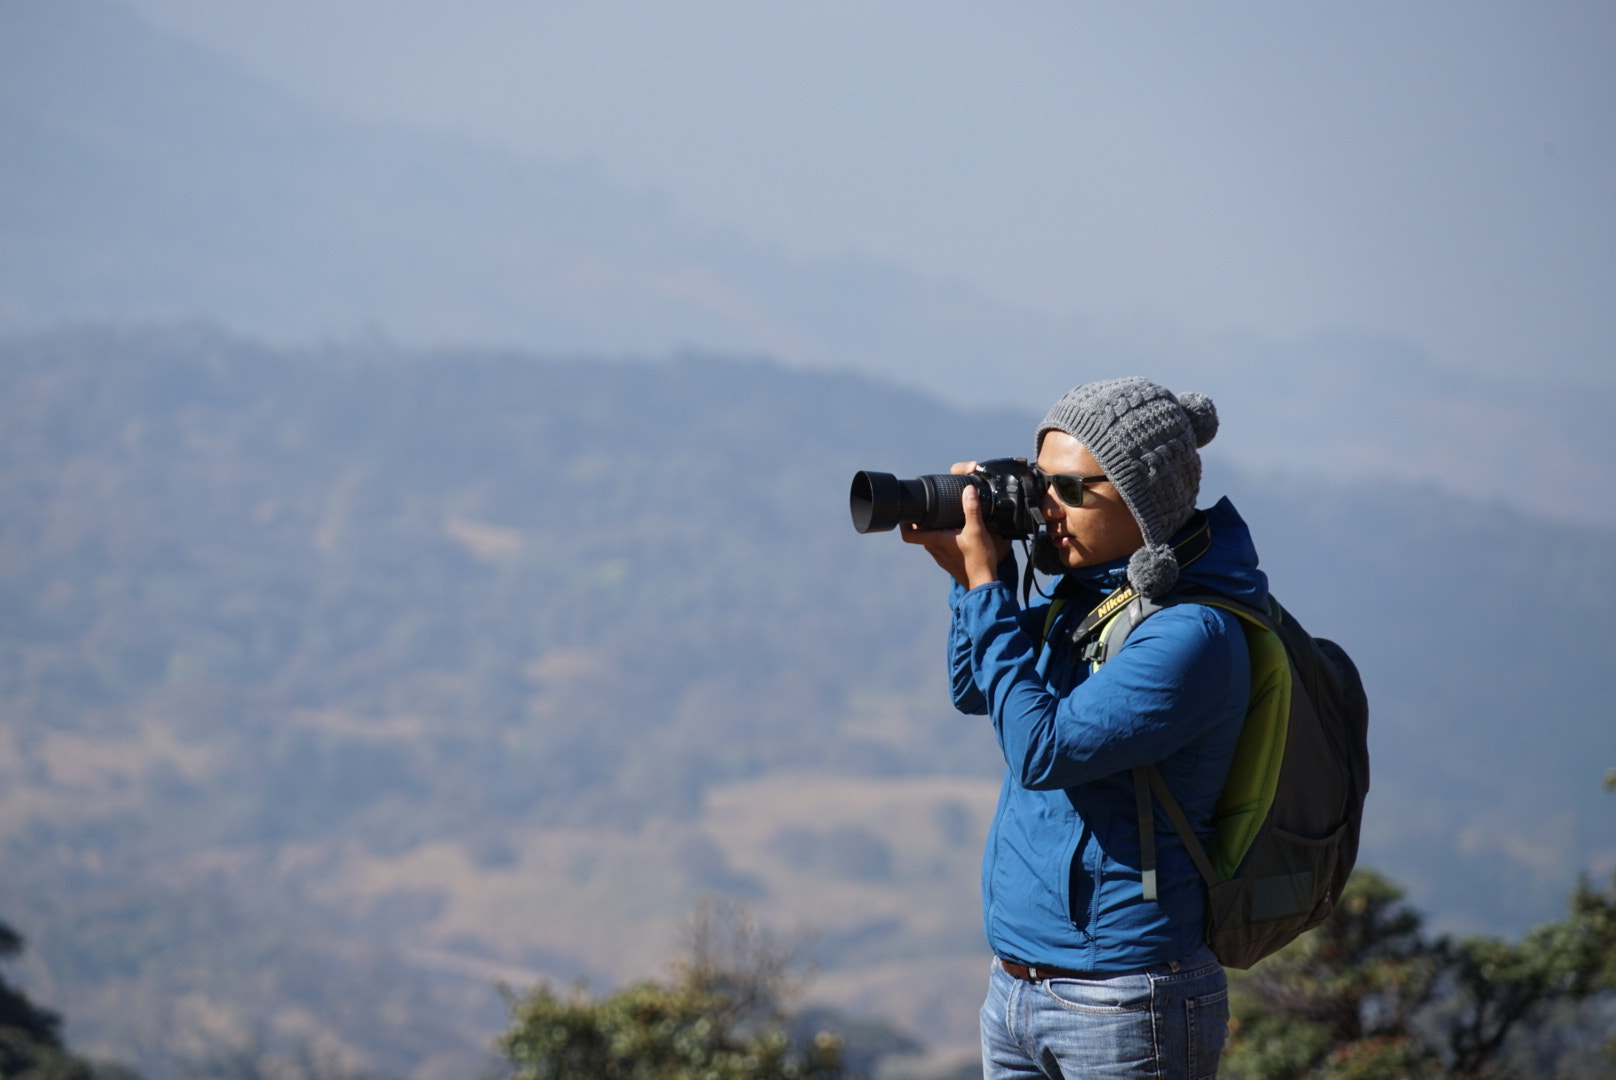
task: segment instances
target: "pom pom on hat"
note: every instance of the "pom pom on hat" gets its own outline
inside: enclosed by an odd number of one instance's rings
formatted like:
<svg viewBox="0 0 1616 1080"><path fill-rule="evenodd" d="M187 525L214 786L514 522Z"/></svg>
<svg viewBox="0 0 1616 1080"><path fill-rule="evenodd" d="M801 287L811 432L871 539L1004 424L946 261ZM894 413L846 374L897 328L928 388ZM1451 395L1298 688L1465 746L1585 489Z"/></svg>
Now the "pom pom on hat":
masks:
<svg viewBox="0 0 1616 1080"><path fill-rule="evenodd" d="M1188 416L1197 448L1205 447L1217 434L1219 423L1216 409L1211 399L1205 395L1197 393L1186 393L1177 396L1178 402Z"/></svg>
<svg viewBox="0 0 1616 1080"><path fill-rule="evenodd" d="M1179 578L1179 565L1172 546L1165 543L1151 544L1147 543L1135 551L1129 559L1128 570L1128 581L1138 592L1149 598L1157 598L1171 591Z"/></svg>

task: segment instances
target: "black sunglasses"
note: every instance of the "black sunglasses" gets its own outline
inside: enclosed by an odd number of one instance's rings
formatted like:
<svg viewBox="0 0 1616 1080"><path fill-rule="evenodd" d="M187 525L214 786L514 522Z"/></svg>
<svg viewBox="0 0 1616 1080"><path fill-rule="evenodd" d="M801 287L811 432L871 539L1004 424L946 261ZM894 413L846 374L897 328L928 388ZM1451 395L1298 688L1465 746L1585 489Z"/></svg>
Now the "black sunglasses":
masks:
<svg viewBox="0 0 1616 1080"><path fill-rule="evenodd" d="M1051 490L1060 502L1070 507L1077 508L1083 506L1086 484L1107 481L1108 477L1104 475L1088 476L1065 473L1049 473L1035 465L1033 470L1043 483L1047 490Z"/></svg>

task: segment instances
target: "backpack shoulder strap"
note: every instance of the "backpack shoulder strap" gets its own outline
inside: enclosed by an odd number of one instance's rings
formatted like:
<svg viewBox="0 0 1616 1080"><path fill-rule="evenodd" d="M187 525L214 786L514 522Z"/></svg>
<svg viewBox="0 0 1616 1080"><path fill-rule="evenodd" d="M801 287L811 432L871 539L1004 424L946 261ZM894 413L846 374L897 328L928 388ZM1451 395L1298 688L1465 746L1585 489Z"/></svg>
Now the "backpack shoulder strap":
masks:
<svg viewBox="0 0 1616 1080"><path fill-rule="evenodd" d="M1286 613L1277 600L1269 595L1265 608L1259 608L1232 598L1206 586L1193 583L1183 583L1175 588L1169 597L1177 602L1195 602L1226 610L1252 625L1277 632L1285 617Z"/></svg>
<svg viewBox="0 0 1616 1080"><path fill-rule="evenodd" d="M1172 604L1171 597L1164 603L1136 594L1101 627L1100 631L1083 650L1081 658L1090 663L1095 670L1115 657L1134 630L1149 616Z"/></svg>
<svg viewBox="0 0 1616 1080"><path fill-rule="evenodd" d="M1185 814L1155 764L1132 767L1141 856L1141 886L1143 899L1154 902L1158 899L1156 875L1155 826L1152 795L1160 801L1179 838L1210 888L1220 881L1203 846L1195 835ZM1205 602L1175 592L1164 598L1165 604L1137 595L1106 623L1099 634L1090 642L1083 655L1096 670L1115 656L1134 629L1150 615L1176 603Z"/></svg>
<svg viewBox="0 0 1616 1080"><path fill-rule="evenodd" d="M1143 897L1146 901L1157 901L1155 837L1152 794L1160 801L1178 835L1209 888L1218 884L1221 880L1204 848L1196 837L1184 812L1155 765L1135 767L1131 770L1140 832L1141 856L1141 881Z"/></svg>
<svg viewBox="0 0 1616 1080"><path fill-rule="evenodd" d="M1272 598L1263 611L1200 587L1190 586L1173 597L1179 602L1193 602L1221 608L1237 616L1245 626L1247 643L1251 651L1252 689L1231 769L1217 807L1218 833L1210 856L1194 834L1181 807L1154 765L1132 770L1139 815L1142 863L1153 863L1154 822L1147 814L1150 792L1161 802L1179 837L1210 887L1231 876L1256 838L1274 796L1284 755L1291 704L1293 667L1278 631L1287 616Z"/></svg>

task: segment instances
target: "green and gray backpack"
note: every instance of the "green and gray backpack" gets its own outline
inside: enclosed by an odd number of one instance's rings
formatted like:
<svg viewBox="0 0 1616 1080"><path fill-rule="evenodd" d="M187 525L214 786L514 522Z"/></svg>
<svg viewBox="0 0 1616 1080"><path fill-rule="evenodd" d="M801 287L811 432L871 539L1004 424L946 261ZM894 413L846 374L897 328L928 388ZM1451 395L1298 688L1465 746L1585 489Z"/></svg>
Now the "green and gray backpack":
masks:
<svg viewBox="0 0 1616 1080"><path fill-rule="evenodd" d="M1238 615L1247 640L1251 667L1251 690L1247 714L1215 816L1216 834L1209 851L1203 847L1155 764L1132 769L1140 833L1144 898L1156 899L1154 794L1204 878L1208 889L1206 940L1224 966L1246 969L1326 919L1337 901L1356 860L1364 799L1368 789L1367 701L1355 664L1335 642L1312 637L1271 597L1268 610L1258 610L1201 587L1186 585L1153 602L1125 587L1111 595L1083 619L1070 638L1094 671L1116 655L1132 630L1158 609L1182 603L1208 604ZM1063 601L1058 592L1043 628L1046 636ZM1204 526L1183 546L1205 549ZM1201 552L1180 550L1181 566Z"/></svg>

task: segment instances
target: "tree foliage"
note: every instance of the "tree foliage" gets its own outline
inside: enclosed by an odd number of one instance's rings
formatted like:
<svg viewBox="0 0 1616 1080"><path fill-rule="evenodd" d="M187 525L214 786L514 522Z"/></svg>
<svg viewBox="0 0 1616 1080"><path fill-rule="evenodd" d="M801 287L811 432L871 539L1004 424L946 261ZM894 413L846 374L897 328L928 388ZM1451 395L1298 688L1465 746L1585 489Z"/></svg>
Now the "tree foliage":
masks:
<svg viewBox="0 0 1616 1080"><path fill-rule="evenodd" d="M1616 880L1608 891L1581 882L1571 897L1566 918L1537 927L1516 943L1490 937L1427 937L1419 914L1404 904L1401 889L1370 870L1355 874L1335 914L1321 927L1232 983L1231 1039L1225 1058L1225 1075L1242 1080L1416 1080L1423 1078L1498 1078L1529 1075L1562 1075L1556 1063L1534 1058L1522 1035L1540 1036L1545 1025L1591 1023L1610 1028L1609 1014L1577 1009L1590 1002L1607 1006L1616 987ZM1598 1075L1616 1070L1616 1043L1611 1043Z"/></svg>
<svg viewBox="0 0 1616 1080"><path fill-rule="evenodd" d="M735 907L709 902L701 906L690 927L687 956L676 964L670 981L643 980L599 1001L580 988L564 995L543 984L513 1006L514 1023L500 1043L520 1080L837 1080L844 1075L840 1039L822 1032L803 1046L794 1046L787 1032L783 999L790 989L791 950L777 946Z"/></svg>
<svg viewBox="0 0 1616 1080"><path fill-rule="evenodd" d="M54 1012L40 1007L0 975L0 1080L138 1080L134 1073L117 1065L95 1065L69 1052L60 1035L61 1017ZM23 938L8 925L0 922L0 960L8 960L20 954L24 945Z"/></svg>

